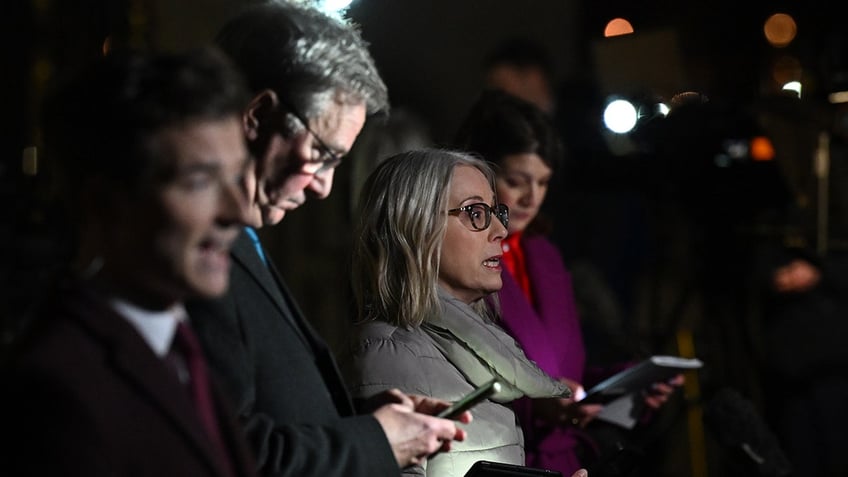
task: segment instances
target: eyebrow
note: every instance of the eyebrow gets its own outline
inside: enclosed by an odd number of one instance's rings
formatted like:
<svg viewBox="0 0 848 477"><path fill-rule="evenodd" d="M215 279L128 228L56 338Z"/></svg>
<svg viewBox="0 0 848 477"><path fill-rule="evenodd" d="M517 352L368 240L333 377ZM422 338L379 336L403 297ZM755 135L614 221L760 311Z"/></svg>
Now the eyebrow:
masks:
<svg viewBox="0 0 848 477"><path fill-rule="evenodd" d="M215 158L203 158L196 162L182 165L173 169L172 173L174 178L184 175L189 175L197 173L214 174L218 174L222 172L223 168L222 161ZM245 171L254 159L250 154L246 154L238 161L238 165L233 169L239 171Z"/></svg>
<svg viewBox="0 0 848 477"><path fill-rule="evenodd" d="M480 203L478 202L486 203L486 199L478 195L475 195L467 197L459 202L461 203L459 204L464 204L469 201L476 201L473 203ZM493 203L497 203L497 199L496 195L492 195L492 201Z"/></svg>
<svg viewBox="0 0 848 477"><path fill-rule="evenodd" d="M532 180L531 173L526 172L517 170L504 169L505 176L519 176L523 178ZM553 175L553 171L552 171L543 178L550 179Z"/></svg>

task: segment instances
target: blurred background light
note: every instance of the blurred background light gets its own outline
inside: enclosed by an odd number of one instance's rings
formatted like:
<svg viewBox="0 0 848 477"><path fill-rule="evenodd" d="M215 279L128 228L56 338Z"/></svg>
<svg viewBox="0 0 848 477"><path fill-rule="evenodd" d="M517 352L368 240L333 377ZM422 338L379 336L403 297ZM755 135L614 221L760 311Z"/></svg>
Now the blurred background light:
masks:
<svg viewBox="0 0 848 477"><path fill-rule="evenodd" d="M774 159L775 155L775 150L770 140L764 136L756 136L751 139L750 146L750 155L753 161L769 161Z"/></svg>
<svg viewBox="0 0 848 477"><path fill-rule="evenodd" d="M606 26L604 32L604 37L611 37L629 34L633 33L634 29L629 21L623 18L615 18L609 21Z"/></svg>
<svg viewBox="0 0 848 477"><path fill-rule="evenodd" d="M789 45L795 37L797 33L797 27L794 19L790 15L783 13L777 13L770 16L766 21L764 25L764 33L767 40L772 46L780 48Z"/></svg>
<svg viewBox="0 0 848 477"><path fill-rule="evenodd" d="M783 85L782 90L787 91L792 91L796 93L798 98L800 98L802 93L802 86L801 82L797 81L791 81Z"/></svg>
<svg viewBox="0 0 848 477"><path fill-rule="evenodd" d="M828 95L828 99L829 103L834 104L848 103L848 91L838 91L840 92L835 92Z"/></svg>
<svg viewBox="0 0 848 477"><path fill-rule="evenodd" d="M732 159L738 160L749 157L749 142L737 139L729 139L724 141L724 150L727 156Z"/></svg>
<svg viewBox="0 0 848 477"><path fill-rule="evenodd" d="M103 56L105 56L109 54L112 49L112 36L111 35L107 36L106 36L102 44L101 49Z"/></svg>
<svg viewBox="0 0 848 477"><path fill-rule="evenodd" d="M21 168L24 175L31 176L36 176L39 171L39 165L37 148L33 146L30 146L23 149Z"/></svg>
<svg viewBox="0 0 848 477"><path fill-rule="evenodd" d="M604 108L603 119L605 125L609 130L618 134L625 134L631 131L635 126L638 118L637 109L631 102L623 99L617 99L612 101Z"/></svg>
<svg viewBox="0 0 848 477"><path fill-rule="evenodd" d="M776 85L782 86L793 81L799 81L803 75L803 69L799 60L795 57L791 55L782 55L775 59L771 67L771 71L772 77Z"/></svg>

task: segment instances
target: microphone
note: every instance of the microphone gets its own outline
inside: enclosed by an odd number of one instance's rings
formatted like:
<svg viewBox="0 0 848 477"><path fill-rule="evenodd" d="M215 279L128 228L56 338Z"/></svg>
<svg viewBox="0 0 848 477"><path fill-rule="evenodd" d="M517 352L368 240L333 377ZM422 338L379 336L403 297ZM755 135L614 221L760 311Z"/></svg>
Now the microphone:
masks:
<svg viewBox="0 0 848 477"><path fill-rule="evenodd" d="M751 402L742 397L736 390L725 388L717 392L705 407L703 418L706 427L723 446L732 449L738 460L744 461L745 471L742 475L755 475L763 477L786 477L792 474L792 469L776 438L762 420Z"/></svg>

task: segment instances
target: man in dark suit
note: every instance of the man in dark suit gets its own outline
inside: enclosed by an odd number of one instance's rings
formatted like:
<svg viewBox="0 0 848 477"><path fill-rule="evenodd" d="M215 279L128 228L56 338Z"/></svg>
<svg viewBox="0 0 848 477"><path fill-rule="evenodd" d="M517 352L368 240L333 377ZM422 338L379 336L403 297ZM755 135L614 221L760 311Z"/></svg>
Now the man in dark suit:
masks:
<svg viewBox="0 0 848 477"><path fill-rule="evenodd" d="M247 210L244 175L252 165L240 125L240 112L248 98L242 77L220 52L205 50L183 55L153 56L114 53L89 68L54 95L45 110L45 137L50 156L61 166L69 212L73 215L81 267L63 281L4 364L0 429L4 444L0 449L0 471L5 475L156 476L195 476L228 477L255 475L241 429L209 378L182 303L189 297L216 297L226 290L229 279L229 248L237 237Z"/></svg>
<svg viewBox="0 0 848 477"><path fill-rule="evenodd" d="M232 288L224 298L211 302L189 304L189 312L197 320L202 341L214 367L228 383L263 475L286 476L371 476L398 475L399 470L465 436L454 422L430 415L448 403L394 392L375 397L371 414L357 416L328 346L305 320L272 263L255 238L255 228L276 224L309 197L326 198L331 191L334 169L353 144L368 115L387 108L387 92L362 39L353 27L310 8L283 4L254 7L228 23L218 37L218 43L243 68L254 95L243 115L244 130L256 162L248 228L233 248Z"/></svg>

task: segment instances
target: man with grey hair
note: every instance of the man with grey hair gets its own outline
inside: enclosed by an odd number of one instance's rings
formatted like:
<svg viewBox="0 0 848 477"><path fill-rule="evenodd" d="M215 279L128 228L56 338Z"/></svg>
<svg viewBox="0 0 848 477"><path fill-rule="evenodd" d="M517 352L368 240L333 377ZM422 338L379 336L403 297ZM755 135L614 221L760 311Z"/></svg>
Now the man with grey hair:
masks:
<svg viewBox="0 0 848 477"><path fill-rule="evenodd" d="M451 421L431 416L447 406L446 402L390 391L370 399L371 414L357 416L328 346L307 323L256 237L255 228L279 223L288 212L303 204L308 196L325 199L331 191L334 171L363 128L367 115L388 109L387 92L363 40L352 26L303 5L272 3L253 7L228 23L218 35L218 43L245 72L253 97L242 116L242 125L255 161L255 170L248 177L248 194L252 200L247 227L233 248L230 292L222 299L189 304L188 312L200 324L198 331L211 363L228 386L263 475L377 476L398 474L400 468L417 463L436 451L448 449L451 441L464 439L464 432ZM465 412L460 419L467 422L471 416Z"/></svg>

